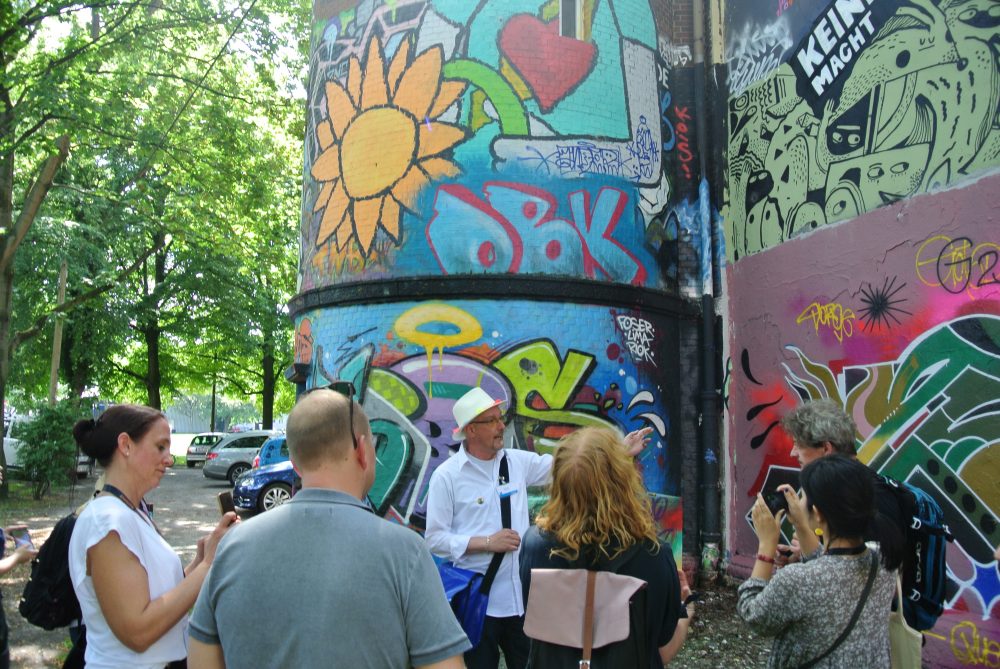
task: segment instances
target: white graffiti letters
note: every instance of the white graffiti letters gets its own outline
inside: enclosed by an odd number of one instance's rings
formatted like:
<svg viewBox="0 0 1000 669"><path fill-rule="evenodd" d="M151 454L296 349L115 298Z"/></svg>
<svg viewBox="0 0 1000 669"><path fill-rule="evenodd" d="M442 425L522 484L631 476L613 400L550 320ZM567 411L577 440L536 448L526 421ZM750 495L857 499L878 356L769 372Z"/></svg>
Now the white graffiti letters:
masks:
<svg viewBox="0 0 1000 669"><path fill-rule="evenodd" d="M821 96L875 33L871 12L866 8L872 4L872 0L836 0L816 23L808 39L804 40L794 60L803 73L809 80L816 95Z"/></svg>
<svg viewBox="0 0 1000 669"><path fill-rule="evenodd" d="M769 73L781 64L783 55L793 44L786 18L780 18L773 24L762 28L755 26L745 26L743 31L732 40L727 50L729 65L729 87L732 96L738 96L749 86Z"/></svg>
<svg viewBox="0 0 1000 669"><path fill-rule="evenodd" d="M655 365L652 348L654 333L652 323L642 318L624 315L618 315L616 319L617 325L625 338L625 342L633 357L637 361L646 361Z"/></svg>

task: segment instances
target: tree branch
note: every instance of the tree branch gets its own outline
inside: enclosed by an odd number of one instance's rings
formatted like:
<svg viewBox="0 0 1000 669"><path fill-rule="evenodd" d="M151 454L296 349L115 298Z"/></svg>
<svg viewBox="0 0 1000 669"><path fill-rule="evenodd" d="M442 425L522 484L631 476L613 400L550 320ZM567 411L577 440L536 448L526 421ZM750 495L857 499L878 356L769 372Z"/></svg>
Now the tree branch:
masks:
<svg viewBox="0 0 1000 669"><path fill-rule="evenodd" d="M47 159L32 187L17 219L13 224L12 233L3 246L3 253L0 257L0 272L6 271L13 259L17 249L29 230L46 195L52 184L56 172L68 156L69 148L69 138L66 134L55 140L58 151Z"/></svg>
<svg viewBox="0 0 1000 669"><path fill-rule="evenodd" d="M115 368L122 373L145 383L146 377L125 367L116 363L112 360L110 362L111 366Z"/></svg>
<svg viewBox="0 0 1000 669"><path fill-rule="evenodd" d="M66 313L83 303L110 289L119 283L125 278L140 268L147 259L162 248L164 241L160 242L148 249L129 266L120 272L111 280L102 285L93 287L36 319L33 325L27 329L18 332L12 337L9 350L10 356L20 344L38 335L45 326L50 318L59 314Z"/></svg>

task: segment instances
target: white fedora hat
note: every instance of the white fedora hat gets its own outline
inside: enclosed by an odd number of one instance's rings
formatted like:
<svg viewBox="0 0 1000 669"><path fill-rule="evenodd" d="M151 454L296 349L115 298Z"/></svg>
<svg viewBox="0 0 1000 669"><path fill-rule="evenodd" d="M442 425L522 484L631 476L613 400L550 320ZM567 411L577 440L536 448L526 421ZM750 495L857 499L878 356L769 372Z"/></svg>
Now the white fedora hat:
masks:
<svg viewBox="0 0 1000 669"><path fill-rule="evenodd" d="M464 440L466 436L464 432L465 427L479 415L492 408L506 402L506 399L495 400L480 387L474 387L456 401L453 407L453 413L457 426L453 432L453 437L460 440Z"/></svg>

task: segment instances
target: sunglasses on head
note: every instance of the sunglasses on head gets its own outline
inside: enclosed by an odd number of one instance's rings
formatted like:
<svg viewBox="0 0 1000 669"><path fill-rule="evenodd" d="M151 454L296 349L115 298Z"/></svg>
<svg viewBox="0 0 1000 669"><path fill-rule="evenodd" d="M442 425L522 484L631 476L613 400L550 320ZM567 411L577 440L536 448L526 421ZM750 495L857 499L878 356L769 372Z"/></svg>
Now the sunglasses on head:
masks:
<svg viewBox="0 0 1000 669"><path fill-rule="evenodd" d="M346 381L336 380L325 386L310 388L305 394L320 390L330 390L342 395L348 399L349 415L349 427L351 435L353 447L356 451L358 447L358 442L353 425L353 410L355 391L353 383Z"/></svg>

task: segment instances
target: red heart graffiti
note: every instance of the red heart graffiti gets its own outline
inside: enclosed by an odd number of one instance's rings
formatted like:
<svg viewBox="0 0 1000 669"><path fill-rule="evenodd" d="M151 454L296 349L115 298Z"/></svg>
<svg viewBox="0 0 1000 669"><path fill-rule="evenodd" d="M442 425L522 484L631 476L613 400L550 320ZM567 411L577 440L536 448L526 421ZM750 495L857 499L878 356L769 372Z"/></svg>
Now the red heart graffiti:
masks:
<svg viewBox="0 0 1000 669"><path fill-rule="evenodd" d="M499 41L500 50L534 93L541 110L547 113L579 84L590 71L594 60L596 49L593 44L568 37L559 36L558 20L546 23L531 15L520 14L512 17L502 30Z"/></svg>

